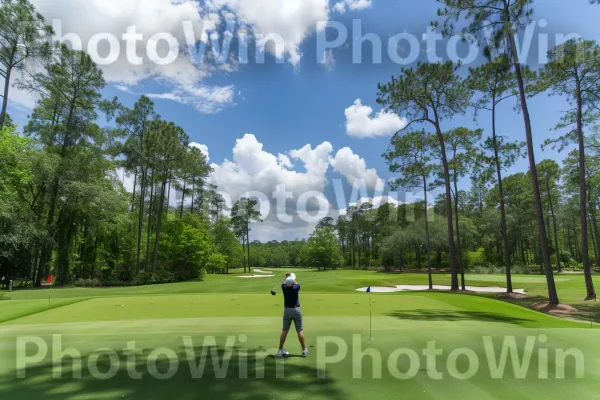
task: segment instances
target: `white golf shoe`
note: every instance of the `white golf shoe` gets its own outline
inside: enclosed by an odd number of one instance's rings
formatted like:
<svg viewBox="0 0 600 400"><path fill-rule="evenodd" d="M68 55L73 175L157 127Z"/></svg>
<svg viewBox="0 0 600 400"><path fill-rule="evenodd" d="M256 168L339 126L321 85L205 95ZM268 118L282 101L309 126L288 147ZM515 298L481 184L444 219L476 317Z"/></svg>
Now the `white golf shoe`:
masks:
<svg viewBox="0 0 600 400"><path fill-rule="evenodd" d="M291 354L283 349L279 349L277 353L277 357L285 357L289 355L289 354Z"/></svg>

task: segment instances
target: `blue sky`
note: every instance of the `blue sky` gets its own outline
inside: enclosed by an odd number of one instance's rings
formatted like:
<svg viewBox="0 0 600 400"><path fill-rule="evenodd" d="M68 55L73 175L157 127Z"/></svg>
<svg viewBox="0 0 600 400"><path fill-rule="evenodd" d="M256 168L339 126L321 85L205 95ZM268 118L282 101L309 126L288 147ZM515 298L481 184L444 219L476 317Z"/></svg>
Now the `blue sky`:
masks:
<svg viewBox="0 0 600 400"><path fill-rule="evenodd" d="M179 21L220 17L213 32L221 32L225 20L245 21L257 33L279 33L285 40L284 63L278 63L268 50L265 64L230 65L208 70L185 64L185 55L178 56L184 61L162 68L145 65L130 71L127 64L108 65L105 72L109 83L104 93L107 98L117 95L124 104L132 105L141 93L154 96L158 113L183 127L193 141L208 148L210 160L218 170L215 180L227 187L223 190L235 192L237 187L255 188L247 181L257 177L257 189L267 191L279 184L295 179L300 181L293 189L295 199L304 190L323 191L335 208L339 208L333 193L333 179L340 179L348 195L352 187L351 177L389 179L390 175L381 155L386 150L395 120L388 116L387 121L367 120L366 130L377 130L382 136L365 139L348 134L346 111L359 98L363 106L373 107L372 119L381 108L376 104L377 83L387 83L392 75L397 75L401 66L384 55L382 64L373 64L371 46L365 43L361 64L352 63L353 20L360 20L363 33L375 33L385 44L392 35L407 33L419 39L421 60L428 57L427 43L421 40L431 21L436 18L437 3L433 0L347 0L344 7L328 0L258 0L253 3L243 0L209 0L198 3L188 0L150 0L125 6L118 1L90 2L70 0L39 0L34 2L49 21L60 17L63 32L74 32L81 35L84 45L91 35L105 30L119 36L127 26L138 24L145 34L162 29L181 37ZM536 27L528 64L537 67L537 41L548 35L550 47L554 45L554 35L576 33L587 39L600 40L600 6L590 6L587 0L537 0L535 6L534 21L547 20L546 28ZM530 101L538 162L545 158L561 159L566 155L538 148L545 139L557 135L552 129L566 107L563 99L541 95ZM317 52L319 34L315 33L316 21L340 22L349 30L349 37L346 45L333 49L334 64L326 66L318 62L324 55ZM256 227L261 240L304 237L315 224L304 221L285 225L274 221L262 228ZM524 140L522 116L512 109L513 103L506 103L499 119L499 131L514 140ZM18 93L10 108L13 118L23 123L35 99L23 93ZM477 126L470 114L446 122L444 127ZM287 156L294 166L282 166L273 160L280 154ZM476 123L488 133L489 118L481 116ZM510 172L527 170L527 161L522 159ZM443 41L436 50L440 57L445 57ZM157 26L142 27L157 17ZM325 165L329 157L335 160L329 165ZM239 139L236 155L232 151ZM338 154L343 147L351 150ZM317 150L326 141L329 145ZM461 184L468 188L468 179ZM98 17L103 12L108 19Z"/></svg>

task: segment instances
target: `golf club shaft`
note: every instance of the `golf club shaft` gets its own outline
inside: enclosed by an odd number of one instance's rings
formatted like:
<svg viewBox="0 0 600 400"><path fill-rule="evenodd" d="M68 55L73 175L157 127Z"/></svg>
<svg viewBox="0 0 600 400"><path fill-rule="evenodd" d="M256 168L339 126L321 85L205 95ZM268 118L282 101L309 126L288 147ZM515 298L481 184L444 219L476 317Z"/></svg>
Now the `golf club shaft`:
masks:
<svg viewBox="0 0 600 400"><path fill-rule="evenodd" d="M283 283L285 279L285 274L281 279L278 284L277 284L271 289L274 290L278 287L276 286L281 286Z"/></svg>

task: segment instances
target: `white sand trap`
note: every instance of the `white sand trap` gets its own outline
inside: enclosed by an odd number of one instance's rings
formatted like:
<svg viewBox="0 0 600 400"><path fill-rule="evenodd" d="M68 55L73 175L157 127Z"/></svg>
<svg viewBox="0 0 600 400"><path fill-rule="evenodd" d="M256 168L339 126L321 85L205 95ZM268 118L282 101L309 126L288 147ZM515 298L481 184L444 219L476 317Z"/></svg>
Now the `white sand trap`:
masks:
<svg viewBox="0 0 600 400"><path fill-rule="evenodd" d="M254 269L253 271L257 273L264 274L269 274L273 272L269 271L264 271L260 269Z"/></svg>
<svg viewBox="0 0 600 400"><path fill-rule="evenodd" d="M395 287L371 287L371 292L376 293L387 293L407 291L425 291L429 290L429 285L398 285ZM507 288L497 287L482 287L466 286L466 290L469 291L483 293L505 293ZM450 291L451 286L433 285L433 290ZM525 294L525 289L514 289L513 292L521 294ZM367 287L357 289L355 290L362 292L366 292Z"/></svg>
<svg viewBox="0 0 600 400"><path fill-rule="evenodd" d="M238 278L264 278L273 277L276 275L266 275L262 274L264 275L260 275L244 276L238 276Z"/></svg>

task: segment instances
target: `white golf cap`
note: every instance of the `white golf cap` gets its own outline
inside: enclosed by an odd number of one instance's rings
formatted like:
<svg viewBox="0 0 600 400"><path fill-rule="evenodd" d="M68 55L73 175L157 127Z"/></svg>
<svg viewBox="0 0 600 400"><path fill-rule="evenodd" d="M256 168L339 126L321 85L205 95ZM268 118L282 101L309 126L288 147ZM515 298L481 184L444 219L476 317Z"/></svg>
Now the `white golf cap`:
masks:
<svg viewBox="0 0 600 400"><path fill-rule="evenodd" d="M293 278L291 279L296 280L296 275L294 273L290 273L290 278Z"/></svg>

